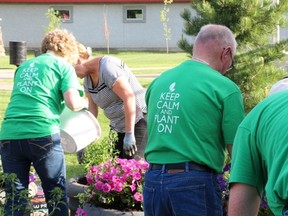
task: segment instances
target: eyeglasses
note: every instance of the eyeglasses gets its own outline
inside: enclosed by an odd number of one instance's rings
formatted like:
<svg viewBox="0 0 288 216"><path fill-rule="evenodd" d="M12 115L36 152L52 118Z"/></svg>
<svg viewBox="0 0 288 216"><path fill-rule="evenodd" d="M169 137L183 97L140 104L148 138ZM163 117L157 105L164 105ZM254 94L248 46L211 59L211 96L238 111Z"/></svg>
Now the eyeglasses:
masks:
<svg viewBox="0 0 288 216"><path fill-rule="evenodd" d="M229 67L226 71L227 72L233 69L234 69L234 63L233 58L232 51L230 48L230 51L231 63Z"/></svg>

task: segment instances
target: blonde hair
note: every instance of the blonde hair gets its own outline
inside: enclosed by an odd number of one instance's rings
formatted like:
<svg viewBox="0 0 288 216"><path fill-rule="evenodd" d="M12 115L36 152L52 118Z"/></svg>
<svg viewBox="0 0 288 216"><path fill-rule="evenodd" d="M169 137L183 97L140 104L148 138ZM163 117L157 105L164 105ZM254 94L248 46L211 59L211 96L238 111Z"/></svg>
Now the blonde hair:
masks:
<svg viewBox="0 0 288 216"><path fill-rule="evenodd" d="M62 57L67 59L67 61L73 64L77 62L78 57L78 53L77 44L75 37L65 29L55 29L55 30L48 32L45 36L42 42L41 49L41 53L45 53L48 51L52 51L56 54Z"/></svg>
<svg viewBox="0 0 288 216"><path fill-rule="evenodd" d="M91 48L90 47L86 47L82 44L79 42L77 42L77 45L79 57L80 58L84 60L86 60L90 58L92 54L91 52L92 52Z"/></svg>

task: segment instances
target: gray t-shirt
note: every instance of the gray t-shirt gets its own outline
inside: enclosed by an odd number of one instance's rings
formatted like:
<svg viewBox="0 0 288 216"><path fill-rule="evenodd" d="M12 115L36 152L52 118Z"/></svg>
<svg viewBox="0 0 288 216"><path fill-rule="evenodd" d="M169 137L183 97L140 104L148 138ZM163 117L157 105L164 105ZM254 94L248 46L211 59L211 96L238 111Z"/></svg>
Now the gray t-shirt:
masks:
<svg viewBox="0 0 288 216"><path fill-rule="evenodd" d="M99 81L97 86L93 87L91 79L89 76L85 77L84 82L84 86L85 92L89 92L95 104L104 110L104 114L110 121L110 125L112 129L118 132L125 133L125 121L124 104L122 100L113 92L112 88L119 77L125 76L130 84L135 95L136 99L136 124L143 116L143 112L146 113L145 94L145 90L138 81L126 64L121 60L115 57L109 56L103 56L99 64Z"/></svg>

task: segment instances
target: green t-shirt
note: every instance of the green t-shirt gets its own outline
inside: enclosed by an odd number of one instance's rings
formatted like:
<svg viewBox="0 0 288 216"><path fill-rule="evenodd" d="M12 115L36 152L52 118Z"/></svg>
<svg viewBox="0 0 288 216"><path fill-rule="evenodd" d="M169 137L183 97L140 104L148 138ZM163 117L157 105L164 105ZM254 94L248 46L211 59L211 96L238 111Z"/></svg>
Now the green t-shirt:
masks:
<svg viewBox="0 0 288 216"><path fill-rule="evenodd" d="M20 65L15 72L14 81L14 85L10 101L6 110L0 133L0 140L35 138L49 135L60 132L59 125L60 123L59 116L63 110L64 106L64 102L63 93L70 88L75 88L81 91L81 87L73 67L63 59L50 54L42 54L42 55L27 61Z"/></svg>
<svg viewBox="0 0 288 216"><path fill-rule="evenodd" d="M146 96L147 110L148 134L148 141L145 153L146 160L150 163L158 163L162 164L175 163L190 161L206 165L218 172L222 170L224 163L226 144L232 144L238 126L244 117L244 112L242 96L238 86L226 77L205 64L191 60L187 60L178 66L165 72L151 83L147 90Z"/></svg>
<svg viewBox="0 0 288 216"><path fill-rule="evenodd" d="M247 116L240 125L235 138L232 157L232 165L230 179L230 183L237 182L251 185L256 187L261 196L265 189L269 206L275 215L282 215L282 210L284 206L285 199L288 199L288 132L288 91L284 91L279 93L271 95L258 104Z"/></svg>

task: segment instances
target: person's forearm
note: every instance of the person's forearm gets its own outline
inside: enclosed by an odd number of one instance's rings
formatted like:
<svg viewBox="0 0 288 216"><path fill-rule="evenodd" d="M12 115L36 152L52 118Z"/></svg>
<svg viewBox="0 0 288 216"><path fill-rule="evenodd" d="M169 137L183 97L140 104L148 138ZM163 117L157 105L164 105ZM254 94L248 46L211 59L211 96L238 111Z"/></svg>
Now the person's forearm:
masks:
<svg viewBox="0 0 288 216"><path fill-rule="evenodd" d="M88 104L89 102L88 107L88 109L97 119L98 115L98 108L97 104L94 103L96 102L94 102L90 93L86 93L86 97L88 98Z"/></svg>
<svg viewBox="0 0 288 216"><path fill-rule="evenodd" d="M67 107L73 111L78 111L84 109L84 108L88 108L88 103L87 99L80 96L78 90L76 89L68 89L64 94L64 99Z"/></svg>
<svg viewBox="0 0 288 216"><path fill-rule="evenodd" d="M126 100L124 102L125 122L125 132L130 132L134 133L135 122L136 114L136 107L135 96L131 96Z"/></svg>
<svg viewBox="0 0 288 216"><path fill-rule="evenodd" d="M75 111L79 111L86 108L87 110L88 106L88 102L87 99L81 97L79 98L72 104L71 103L71 107L68 107L72 110Z"/></svg>
<svg viewBox="0 0 288 216"><path fill-rule="evenodd" d="M137 145L134 132L135 123L136 109L136 105L135 98L134 94L129 94L124 101L125 121L125 135L123 141L123 149L126 155L132 156L133 155L137 152Z"/></svg>
<svg viewBox="0 0 288 216"><path fill-rule="evenodd" d="M229 198L228 207L228 216L257 216L258 213L261 200L256 188L252 186L245 184L237 183L235 183L231 185Z"/></svg>
<svg viewBox="0 0 288 216"><path fill-rule="evenodd" d="M119 78L118 79L115 83L112 89L115 93L117 96L121 98L124 104L125 126L125 132L132 132L134 133L135 122L136 110L136 102L135 95L130 84L127 79L123 76Z"/></svg>

